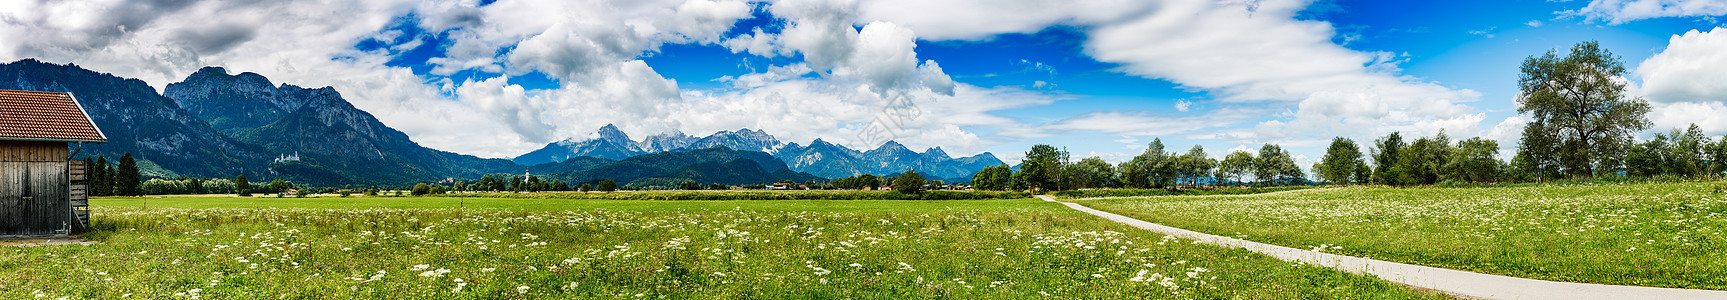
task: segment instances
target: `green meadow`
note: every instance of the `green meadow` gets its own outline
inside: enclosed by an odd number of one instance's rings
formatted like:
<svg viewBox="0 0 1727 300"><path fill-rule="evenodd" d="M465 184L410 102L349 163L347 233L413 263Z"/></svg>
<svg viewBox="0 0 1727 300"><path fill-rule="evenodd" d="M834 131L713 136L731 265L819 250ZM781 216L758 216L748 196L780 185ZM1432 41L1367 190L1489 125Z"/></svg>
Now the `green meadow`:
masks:
<svg viewBox="0 0 1727 300"><path fill-rule="evenodd" d="M83 236L97 244L0 248L0 298L93 298L257 299L264 298L466 299L653 298L1072 298L1437 299L1446 297L1363 276L1272 259L1243 250L1214 247L1134 229L1038 200L843 200L697 201L464 198L285 198L163 197L93 199L96 230Z"/></svg>
<svg viewBox="0 0 1727 300"><path fill-rule="evenodd" d="M1503 275L1559 281L1721 290L1727 287L1727 236L1727 193L1720 192L1721 182L1685 182L1564 185L1534 185L1475 188L1406 188L1362 187L1328 188L1245 195L1129 197L1080 199L1079 204L1152 222L1208 233L1286 246L1393 261Z"/></svg>

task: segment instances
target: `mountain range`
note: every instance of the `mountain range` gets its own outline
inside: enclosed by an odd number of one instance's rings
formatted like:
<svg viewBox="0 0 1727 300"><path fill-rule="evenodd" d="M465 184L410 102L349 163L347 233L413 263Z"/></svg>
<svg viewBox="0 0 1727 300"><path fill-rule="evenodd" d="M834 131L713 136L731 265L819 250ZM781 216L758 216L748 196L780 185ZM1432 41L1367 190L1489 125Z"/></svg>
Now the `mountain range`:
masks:
<svg viewBox="0 0 1727 300"><path fill-rule="evenodd" d="M370 114L353 106L331 87L310 89L288 84L274 85L261 75L250 72L232 75L220 67L206 67L190 75L183 81L167 85L162 92L188 112L209 122L212 128L239 141L260 146L279 154L293 153L297 160L272 161L278 167L300 169L300 175L321 174L332 177L313 181L402 183L442 177L473 178L486 173L517 169L518 165L502 159L487 159L441 151L420 146L403 133L387 126ZM367 169L384 170L389 172L363 172Z"/></svg>
<svg viewBox="0 0 1727 300"><path fill-rule="evenodd" d="M131 153L138 157L141 171L147 176L164 177L191 176L210 177L243 174L256 177L263 163L277 155L263 147L241 142L219 132L199 117L183 109L171 99L158 94L154 89L141 80L124 78L88 70L71 64L59 65L28 59L0 65L0 89L63 92L70 92L89 114L92 120L108 139L107 143L82 145L79 154L86 156L105 156L112 164L124 153Z"/></svg>
<svg viewBox="0 0 1727 300"><path fill-rule="evenodd" d="M892 142L865 153L817 140L808 145L784 144L762 130L722 131L700 138L673 131L634 141L615 126L608 125L587 136L563 140L512 159L483 158L426 148L353 105L331 87L309 88L274 82L254 72L233 74L221 67L206 67L164 87L161 94L142 81L89 70L72 64L54 64L27 59L0 65L0 89L69 92L75 96L108 138L109 143L81 145L79 157L104 156L114 162L122 153L133 153L146 177L229 177L245 173L253 182L282 179L314 186L400 185L454 178L474 179L486 174L519 174L526 172L574 183L611 179L634 185L669 185L688 180L709 183L741 184L842 177L865 173L885 174L914 169L939 179L968 178L975 170L1002 162L987 153L955 160L936 147L919 154Z"/></svg>
<svg viewBox="0 0 1727 300"><path fill-rule="evenodd" d="M769 183L784 180L803 182L818 179L815 175L790 170L783 162L766 153L755 151L740 151L721 146L683 151L671 151L640 155L586 169L578 169L545 175L544 177L574 183L596 183L605 179L611 179L622 184L641 186L674 186L685 181L694 181L702 183L738 184Z"/></svg>
<svg viewBox="0 0 1727 300"><path fill-rule="evenodd" d="M639 155L664 152L683 151L721 146L736 150L772 153L782 145L777 139L763 131L744 129L737 131L721 131L705 137L698 138L675 131L651 136L639 142L633 140L614 125L608 124L582 138L570 138L551 143L544 147L518 156L510 160L523 165L531 165L558 162L577 157L585 156L612 159L623 159Z"/></svg>
<svg viewBox="0 0 1727 300"><path fill-rule="evenodd" d="M737 150L768 153L783 162L792 171L808 173L830 179L865 174L883 175L915 170L931 178L950 180L968 181L971 175L984 167L1005 164L989 152L967 157L953 158L938 146L920 153L912 150L897 142L889 141L874 150L862 151L816 139L806 146L795 143L784 143L762 130L741 129L736 131L721 131L699 138L677 131L656 134L637 142L613 125L609 124L582 138L571 138L552 143L542 148L523 154L512 159L516 163L526 165L550 164L578 158L622 159L649 154L721 147Z"/></svg>

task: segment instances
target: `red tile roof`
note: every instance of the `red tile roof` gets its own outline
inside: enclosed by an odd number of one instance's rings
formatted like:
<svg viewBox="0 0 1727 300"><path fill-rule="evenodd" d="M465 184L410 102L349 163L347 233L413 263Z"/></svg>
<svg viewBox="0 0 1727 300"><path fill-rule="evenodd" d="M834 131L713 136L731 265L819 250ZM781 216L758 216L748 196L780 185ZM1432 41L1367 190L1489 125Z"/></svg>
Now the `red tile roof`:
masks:
<svg viewBox="0 0 1727 300"><path fill-rule="evenodd" d="M26 140L80 142L106 142L105 137L71 95L65 93L6 90L0 90L0 140Z"/></svg>

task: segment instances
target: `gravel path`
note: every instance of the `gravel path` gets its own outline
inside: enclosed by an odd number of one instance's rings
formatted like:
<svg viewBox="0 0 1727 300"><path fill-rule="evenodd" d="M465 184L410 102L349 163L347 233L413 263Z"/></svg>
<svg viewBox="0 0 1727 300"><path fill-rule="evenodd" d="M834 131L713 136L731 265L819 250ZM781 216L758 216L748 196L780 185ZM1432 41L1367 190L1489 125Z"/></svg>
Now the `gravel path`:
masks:
<svg viewBox="0 0 1727 300"><path fill-rule="evenodd" d="M1288 261L1299 262L1328 267L1352 273L1372 275L1382 279L1417 288L1437 291L1464 298L1485 299L1727 299L1727 291L1683 289L1562 282L1511 277L1399 263L1331 254L1255 242L1207 234L1148 222L1094 209L1073 203L1057 201L1049 196L1037 196L1045 201L1060 203L1070 208L1143 229L1209 244L1245 249Z"/></svg>

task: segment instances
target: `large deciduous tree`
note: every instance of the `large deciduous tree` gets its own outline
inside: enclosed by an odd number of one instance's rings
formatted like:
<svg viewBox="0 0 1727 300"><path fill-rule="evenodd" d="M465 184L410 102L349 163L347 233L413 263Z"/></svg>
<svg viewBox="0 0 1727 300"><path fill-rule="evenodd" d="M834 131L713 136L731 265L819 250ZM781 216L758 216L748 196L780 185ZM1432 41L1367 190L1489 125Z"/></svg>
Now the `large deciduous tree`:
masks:
<svg viewBox="0 0 1727 300"><path fill-rule="evenodd" d="M979 190L1004 190L1008 189L1011 182L1012 170L1006 165L987 166L972 176L972 184L974 189Z"/></svg>
<svg viewBox="0 0 1727 300"><path fill-rule="evenodd" d="M271 192L278 193L282 193L289 189L293 188L293 185L289 182L285 181L281 179L275 179L266 185L266 189L270 190Z"/></svg>
<svg viewBox="0 0 1727 300"><path fill-rule="evenodd" d="M907 171L894 178L894 189L899 192L902 193L910 194L922 192L926 182L923 176L914 170L907 170Z"/></svg>
<svg viewBox="0 0 1727 300"><path fill-rule="evenodd" d="M1554 143L1520 145L1521 150L1546 147L1551 149L1536 150L1545 153L1555 153L1566 174L1574 176L1593 176L1599 172L1606 172L1618 166L1633 133L1652 126L1646 115L1650 110L1649 103L1640 98L1629 98L1625 95L1626 82L1622 77L1627 71L1619 57L1602 48L1598 42L1590 41L1574 45L1568 55L1562 57L1555 51L1527 58L1522 64L1519 84L1521 91L1517 100L1518 110L1533 117L1531 128L1541 128L1541 132L1524 132L1553 139Z"/></svg>
<svg viewBox="0 0 1727 300"><path fill-rule="evenodd" d="M431 185L424 183L418 183L411 187L411 196L423 196L431 193Z"/></svg>
<svg viewBox="0 0 1727 300"><path fill-rule="evenodd" d="M1195 186L1199 185L1201 180L1212 175L1212 170L1215 169L1218 163L1214 160L1210 158L1201 145L1196 145L1187 153L1175 158L1176 173L1178 178L1184 180L1190 185Z"/></svg>
<svg viewBox="0 0 1727 300"><path fill-rule="evenodd" d="M1374 148L1370 150L1373 161L1374 167L1372 174L1372 181L1382 184L1394 184L1394 179L1401 176L1391 167L1395 166L1402 150L1406 145L1402 137L1400 132L1393 132L1387 136L1375 141Z"/></svg>
<svg viewBox="0 0 1727 300"><path fill-rule="evenodd" d="M1226 177L1231 179L1238 183L1243 182L1245 175L1252 174L1254 171L1255 158L1253 154L1245 151L1234 151L1228 155L1220 162L1218 170L1219 177Z"/></svg>
<svg viewBox="0 0 1727 300"><path fill-rule="evenodd" d="M1257 180L1264 182L1269 181L1281 184L1287 184L1290 180L1305 177L1304 173L1294 161L1290 153L1282 149L1279 145L1271 144L1265 144L1260 151L1260 155L1255 160L1255 169L1254 173Z"/></svg>
<svg viewBox="0 0 1727 300"><path fill-rule="evenodd" d="M1453 150L1448 136L1441 132L1434 137L1426 137L1420 138L1403 149L1399 151L1399 156L1387 177L1392 185L1409 185L1432 184L1437 183L1440 179L1442 168L1449 159Z"/></svg>
<svg viewBox="0 0 1727 300"><path fill-rule="evenodd" d="M1117 181L1115 167L1099 157L1091 157L1082 159L1073 165L1078 176L1079 184L1074 187L1085 188L1094 188L1115 187L1119 185Z"/></svg>
<svg viewBox="0 0 1727 300"><path fill-rule="evenodd" d="M1703 134L1697 125L1693 124L1685 131L1675 129L1666 133L1657 133L1653 139L1631 146L1626 155L1625 162L1627 175L1647 177L1662 175L1681 176L1696 176L1710 173L1708 149L1711 140Z"/></svg>
<svg viewBox="0 0 1727 300"><path fill-rule="evenodd" d="M1142 164L1130 159L1129 161L1125 161L1117 165L1117 178L1121 187L1128 188L1144 188L1148 186L1145 169Z"/></svg>
<svg viewBox="0 0 1727 300"><path fill-rule="evenodd" d="M1685 130L1674 129L1665 136L1668 140L1667 147L1662 151L1666 160L1668 174L1683 176L1697 176L1707 172L1706 159L1706 147L1709 142L1708 137L1703 134L1700 127L1694 123Z"/></svg>
<svg viewBox="0 0 1727 300"><path fill-rule="evenodd" d="M1497 141L1475 137L1460 142L1442 168L1445 179L1473 182L1496 182L1500 180L1499 176L1502 165L1497 158L1499 147Z"/></svg>
<svg viewBox="0 0 1727 300"><path fill-rule="evenodd" d="M1722 136L1714 143L1709 146L1705 149L1707 159L1709 160L1708 167L1708 172L1715 175L1725 175L1722 173L1727 172L1727 136Z"/></svg>
<svg viewBox="0 0 1727 300"><path fill-rule="evenodd" d="M1174 160L1175 156L1165 151L1165 147L1160 138L1155 138L1140 155L1136 156L1126 163L1133 165L1121 167L1120 179L1124 186L1135 188L1155 187L1160 188L1167 186L1176 178Z"/></svg>
<svg viewBox="0 0 1727 300"><path fill-rule="evenodd" d="M1516 153L1511 164L1518 178L1532 180L1549 180L1558 178L1562 173L1561 168L1559 148L1555 146L1559 141L1553 130L1549 130L1546 124L1532 122L1526 125L1519 142Z"/></svg>
<svg viewBox="0 0 1727 300"><path fill-rule="evenodd" d="M1664 137L1658 137L1658 138L1631 146L1627 151L1625 162L1626 171L1626 175L1641 177L1650 177L1664 174L1663 161L1660 150L1666 146L1666 141Z"/></svg>
<svg viewBox="0 0 1727 300"><path fill-rule="evenodd" d="M1031 188L1043 191L1054 191L1060 189L1059 183L1062 177L1065 165L1069 158L1068 153L1046 144L1034 145L1026 154L1021 167L1022 180Z"/></svg>
<svg viewBox="0 0 1727 300"><path fill-rule="evenodd" d="M1336 137L1329 146L1326 153L1322 158L1315 171L1321 179L1334 184L1347 184L1353 182L1352 178L1356 175L1358 167L1364 165L1359 147L1353 140L1341 137Z"/></svg>

